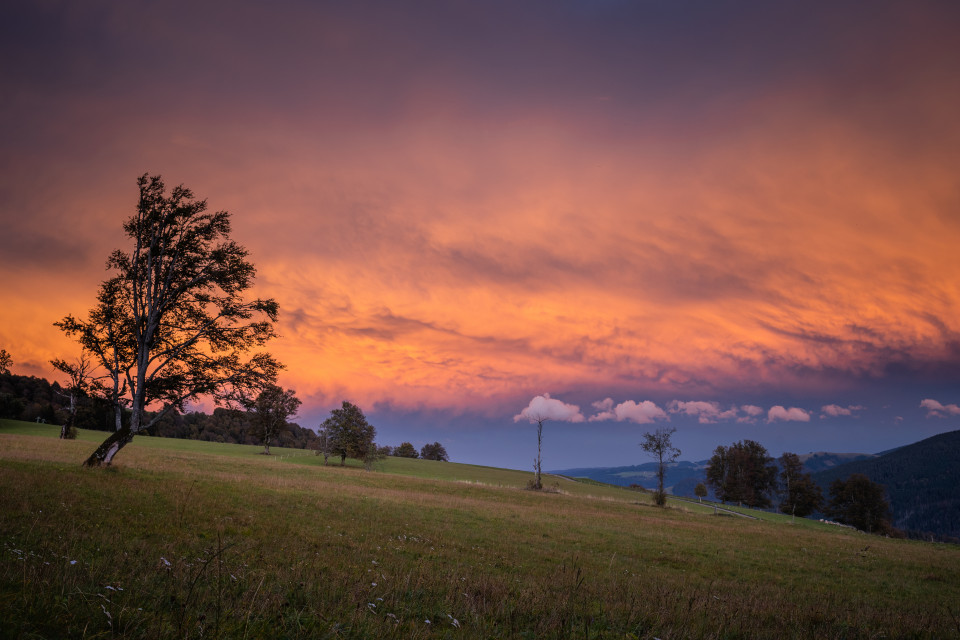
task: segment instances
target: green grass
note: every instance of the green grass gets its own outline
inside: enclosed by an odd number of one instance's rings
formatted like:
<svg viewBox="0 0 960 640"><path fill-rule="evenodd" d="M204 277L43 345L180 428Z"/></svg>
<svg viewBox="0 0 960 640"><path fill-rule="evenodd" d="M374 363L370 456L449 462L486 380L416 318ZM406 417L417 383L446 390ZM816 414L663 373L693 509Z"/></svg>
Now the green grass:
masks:
<svg viewBox="0 0 960 640"><path fill-rule="evenodd" d="M523 491L530 473L414 460L388 459L378 471L322 465L317 457L261 456L254 447L140 438L121 452L113 469L91 470L79 467L103 433L64 442L22 425L0 422L0 637L151 638L703 638L960 638L960 549L952 546L871 537L844 529L795 526L786 521L717 517L688 508L653 508L645 495L616 488L559 482L561 494Z"/></svg>

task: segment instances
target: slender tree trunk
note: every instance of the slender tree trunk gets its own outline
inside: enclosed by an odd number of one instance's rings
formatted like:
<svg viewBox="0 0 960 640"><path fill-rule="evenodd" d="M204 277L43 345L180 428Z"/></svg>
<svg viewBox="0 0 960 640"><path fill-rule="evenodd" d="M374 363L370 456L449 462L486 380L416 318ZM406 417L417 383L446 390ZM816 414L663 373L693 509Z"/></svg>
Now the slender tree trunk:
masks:
<svg viewBox="0 0 960 640"><path fill-rule="evenodd" d="M110 466L114 457L119 450L131 442L133 438L133 434L128 426L112 433L91 455L84 463L84 466L89 467Z"/></svg>
<svg viewBox="0 0 960 640"><path fill-rule="evenodd" d="M67 419L61 428L60 439L72 439L76 437L74 430L74 426L76 410L76 400L75 396L72 392L69 397L70 401L70 407Z"/></svg>
<svg viewBox="0 0 960 640"><path fill-rule="evenodd" d="M270 455L270 437L269 435L265 435L264 440L264 455Z"/></svg>
<svg viewBox="0 0 960 640"><path fill-rule="evenodd" d="M535 463L535 480L534 489L538 490L542 490L541 471L541 460L542 438L543 420L537 420L537 425L538 454Z"/></svg>

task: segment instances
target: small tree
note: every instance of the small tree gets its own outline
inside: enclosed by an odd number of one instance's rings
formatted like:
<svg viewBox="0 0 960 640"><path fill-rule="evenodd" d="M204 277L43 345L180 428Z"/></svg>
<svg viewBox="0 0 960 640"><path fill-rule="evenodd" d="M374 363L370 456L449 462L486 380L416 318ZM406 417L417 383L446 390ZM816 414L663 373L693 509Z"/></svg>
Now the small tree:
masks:
<svg viewBox="0 0 960 640"><path fill-rule="evenodd" d="M267 384L261 391L251 406L253 413L251 425L254 432L264 445L264 455L270 455L270 443L290 427L288 420L296 414L302 402L295 395L295 391L290 389L285 391L279 386L272 384Z"/></svg>
<svg viewBox="0 0 960 640"><path fill-rule="evenodd" d="M657 472L658 484L658 489L655 495L655 501L657 505L662 506L666 505L666 494L664 488L664 481L666 465L675 462L682 452L672 445L672 435L676 432L676 428L660 428L653 432L643 434L644 440L639 446L657 460L658 464Z"/></svg>
<svg viewBox="0 0 960 640"><path fill-rule="evenodd" d="M425 460L444 461L449 461L448 455L442 444L438 442L433 442L435 443L425 445L421 448L420 457Z"/></svg>
<svg viewBox="0 0 960 640"><path fill-rule="evenodd" d="M698 501L702 503L702 499L708 495L708 491L706 485L701 482L696 485L694 489L694 494L698 497Z"/></svg>
<svg viewBox="0 0 960 640"><path fill-rule="evenodd" d="M376 443L371 441L367 447L367 449L362 459L365 470L369 471L373 470L375 463L376 463L384 459L389 454L384 452L382 447L379 447Z"/></svg>
<svg viewBox="0 0 960 640"><path fill-rule="evenodd" d="M891 513L890 506L885 496L884 486L873 482L865 474L854 473L845 480L834 480L829 489L831 498L825 512L829 517L842 523L848 524L868 533L889 533L893 531L890 521Z"/></svg>
<svg viewBox="0 0 960 640"><path fill-rule="evenodd" d="M531 488L535 490L542 490L542 443L543 425L546 419L539 415L531 418L531 422L536 422L537 428L537 456L534 461L535 479Z"/></svg>
<svg viewBox="0 0 960 640"><path fill-rule="evenodd" d="M322 424L329 437L329 445L331 453L341 457L341 466L343 466L347 457L365 460L368 455L369 450L376 437L376 430L374 426L369 424L361 409L348 401L343 401L341 407L332 411L330 417Z"/></svg>
<svg viewBox="0 0 960 640"><path fill-rule="evenodd" d="M418 458L418 453L414 447L410 442L403 442L393 450L393 455L397 457L414 458Z"/></svg>
<svg viewBox="0 0 960 640"><path fill-rule="evenodd" d="M10 374L9 368L12 364L12 359L9 353L4 349L0 349L0 374Z"/></svg>
<svg viewBox="0 0 960 640"><path fill-rule="evenodd" d="M821 508L823 499L822 491L813 480L810 472L804 473L801 461L795 453L784 452L779 460L781 468L780 477L780 494L782 499L779 508L782 513L803 517L807 516Z"/></svg>
<svg viewBox="0 0 960 640"><path fill-rule="evenodd" d="M313 446L316 455L322 455L324 460L324 466L328 465L328 459L330 455L330 439L328 431L325 427L321 426L318 433L318 437L313 442Z"/></svg>
<svg viewBox="0 0 960 640"><path fill-rule="evenodd" d="M61 393L68 401L67 418L61 428L60 439L73 439L77 438L76 423L76 416L80 399L87 396L91 390L97 388L98 381L92 374L93 365L86 353L82 352L74 363L69 363L61 359L50 360L51 365L68 376L68 384L65 388L66 393Z"/></svg>

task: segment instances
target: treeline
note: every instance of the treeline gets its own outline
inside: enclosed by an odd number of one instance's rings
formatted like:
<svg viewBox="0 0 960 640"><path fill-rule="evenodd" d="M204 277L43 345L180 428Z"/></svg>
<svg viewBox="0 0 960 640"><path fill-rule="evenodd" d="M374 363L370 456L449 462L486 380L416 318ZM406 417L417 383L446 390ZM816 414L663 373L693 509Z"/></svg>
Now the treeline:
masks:
<svg viewBox="0 0 960 640"><path fill-rule="evenodd" d="M36 377L5 373L0 375L0 418L60 425L66 422L69 404L69 396L59 383ZM256 445L263 444L253 428L253 417L249 412L216 408L211 415L201 412L177 413L172 411L144 433L151 436L200 440L223 443ZM77 405L76 428L113 432L115 424L114 408L105 399L86 395ZM318 435L310 429L289 422L287 429L278 434L275 446L312 449ZM125 412L123 418L126 423L129 417Z"/></svg>
<svg viewBox="0 0 960 640"><path fill-rule="evenodd" d="M143 433L151 436L248 445L263 445L262 428L253 412L217 408L210 414L202 412L169 413ZM59 383L32 376L24 376L8 373L0 373L0 418L60 425L67 421L69 406L69 395ZM115 425L114 409L110 403L96 396L84 396L78 404L74 427L83 429L113 432ZM271 445L281 447L318 450L321 446L317 432L288 421L285 428L276 430ZM445 461L449 460L446 450L439 442L424 445L419 454L411 443L405 442L396 447L382 446L377 448L380 456L410 457ZM124 412L123 423L128 425L130 412Z"/></svg>
<svg viewBox="0 0 960 640"><path fill-rule="evenodd" d="M222 443L257 445L263 445L262 439L254 427L254 416L247 412L216 407L211 415L201 412L192 412L184 414L170 413L144 432L148 435L162 437L198 440ZM318 435L310 429L301 427L295 423L287 423L287 429L277 432L271 446L306 449L314 448Z"/></svg>

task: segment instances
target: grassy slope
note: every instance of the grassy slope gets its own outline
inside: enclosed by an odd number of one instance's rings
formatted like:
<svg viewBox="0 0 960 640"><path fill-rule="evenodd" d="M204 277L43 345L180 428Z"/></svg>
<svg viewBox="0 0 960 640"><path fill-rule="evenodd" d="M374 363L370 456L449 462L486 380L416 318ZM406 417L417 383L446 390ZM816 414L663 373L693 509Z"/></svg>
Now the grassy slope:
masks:
<svg viewBox="0 0 960 640"><path fill-rule="evenodd" d="M0 637L252 637L729 637L959 637L960 548L871 537L845 530L791 526L782 520L752 521L649 506L645 496L613 488L561 482L562 494L537 494L519 489L531 475L472 466L391 459L377 472L319 465L317 457L256 456L257 448L137 437L111 470L83 470L79 465L102 434L84 434L74 443L23 433L37 426L0 422Z"/></svg>

